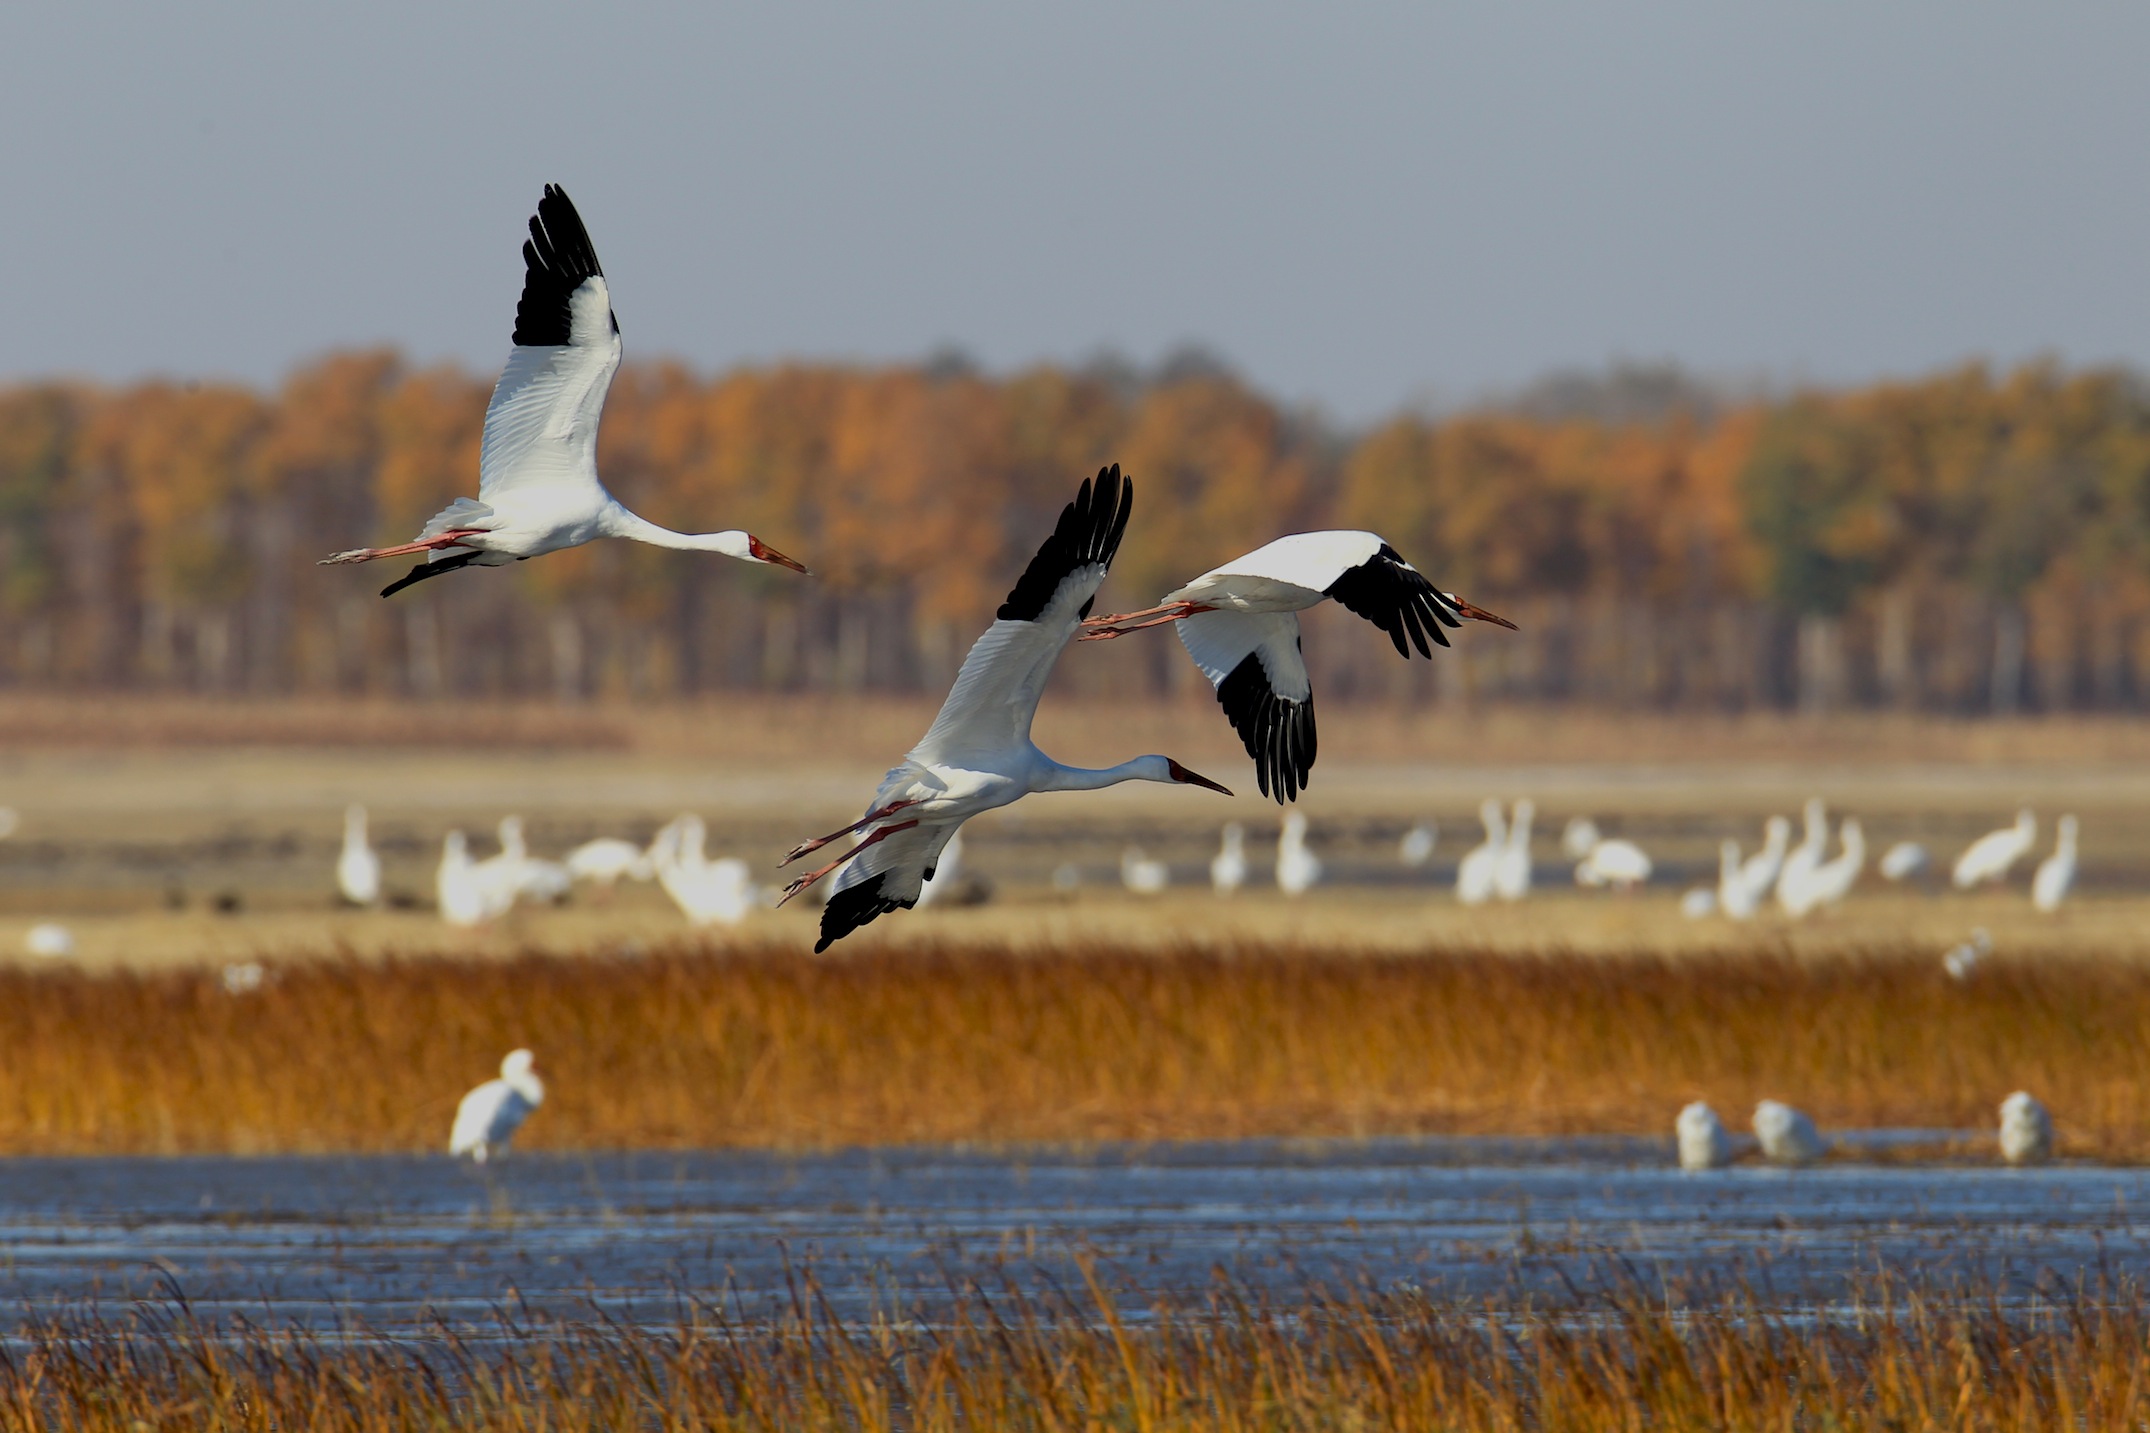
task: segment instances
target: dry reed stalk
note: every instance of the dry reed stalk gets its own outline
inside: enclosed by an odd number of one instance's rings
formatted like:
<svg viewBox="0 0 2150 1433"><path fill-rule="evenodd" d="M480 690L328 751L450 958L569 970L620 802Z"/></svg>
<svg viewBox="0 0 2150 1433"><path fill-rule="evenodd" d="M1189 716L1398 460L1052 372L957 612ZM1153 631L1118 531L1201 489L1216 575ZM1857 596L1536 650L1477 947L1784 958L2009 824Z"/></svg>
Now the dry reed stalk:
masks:
<svg viewBox="0 0 2150 1433"><path fill-rule="evenodd" d="M1250 949L1153 955L1103 949L1047 957L932 948L813 960L779 948L710 955L683 948L638 960L531 957L505 962L289 963L256 994L228 995L213 971L109 975L0 970L0 1152L13 1154L428 1150L441 1143L455 1100L516 1044L537 1049L552 1095L524 1133L526 1147L564 1149L1461 1133L1665 1133L1679 1104L1704 1097L1736 1123L1761 1096L1794 1099L1828 1126L1986 1127L2010 1090L2029 1087L2056 1111L2066 1151L2129 1159L2146 1153L2142 1092L2150 1086L2150 973L2096 962L1992 963L1967 985L1949 982L1923 953L1807 963L1751 956L1704 959L1305 955Z"/></svg>
<svg viewBox="0 0 2150 1433"><path fill-rule="evenodd" d="M784 1308L754 1319L702 1302L673 1329L630 1328L604 1317L530 1324L504 1312L497 1327L385 1337L350 1328L333 1335L278 1332L250 1322L198 1323L186 1309L143 1309L121 1322L48 1319L0 1341L0 1430L273 1429L887 1429L946 1430L1414 1428L1515 1429L1894 1427L2122 1429L2137 1426L2150 1376L2150 1315L2135 1285L2052 1290L2028 1303L1991 1287L1925 1289L1882 1283L1830 1315L1774 1310L1739 1288L1678 1300L1633 1285L1555 1306L1498 1307L1428 1294L1311 1288L1279 1295L1221 1283L1203 1301L1173 1303L1094 1281L1075 1295L1040 1302L1017 1289L969 1292L927 1321L894 1307L856 1326L832 1323L807 1279Z"/></svg>

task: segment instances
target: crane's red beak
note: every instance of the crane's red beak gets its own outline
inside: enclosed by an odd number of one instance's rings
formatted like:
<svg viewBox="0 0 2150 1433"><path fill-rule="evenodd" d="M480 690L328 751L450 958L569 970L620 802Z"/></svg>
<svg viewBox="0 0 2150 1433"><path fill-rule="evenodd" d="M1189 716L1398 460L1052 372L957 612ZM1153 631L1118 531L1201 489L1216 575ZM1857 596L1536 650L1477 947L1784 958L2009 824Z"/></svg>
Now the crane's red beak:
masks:
<svg viewBox="0 0 2150 1433"><path fill-rule="evenodd" d="M749 534L748 541L750 555L758 561L786 567L803 574L811 575L804 565L768 546L757 537Z"/></svg>
<svg viewBox="0 0 2150 1433"><path fill-rule="evenodd" d="M1513 622L1489 612L1449 593L1449 599L1460 617L1491 623L1512 630L1519 630Z"/></svg>
<svg viewBox="0 0 2150 1433"><path fill-rule="evenodd" d="M1167 758L1169 773L1175 781L1186 784L1194 784L1229 796L1234 795L1229 789L1218 783L1191 771L1175 761Z"/></svg>

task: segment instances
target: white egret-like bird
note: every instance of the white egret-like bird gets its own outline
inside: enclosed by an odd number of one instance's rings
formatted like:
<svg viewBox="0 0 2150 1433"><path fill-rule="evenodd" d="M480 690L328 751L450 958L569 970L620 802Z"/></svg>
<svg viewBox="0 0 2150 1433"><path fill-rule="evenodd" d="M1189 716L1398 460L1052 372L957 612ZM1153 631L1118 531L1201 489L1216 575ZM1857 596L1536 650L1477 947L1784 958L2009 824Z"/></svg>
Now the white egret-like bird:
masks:
<svg viewBox="0 0 2150 1433"><path fill-rule="evenodd" d="M1086 619L1083 640L1101 640L1172 622L1189 655L1215 687L1219 702L1256 766L1259 789L1282 803L1293 801L1306 784L1317 754L1311 683L1301 652L1299 613L1330 599L1387 632L1399 655L1431 657L1430 643L1449 646L1443 627L1459 627L1466 617L1514 629L1515 625L1437 588L1378 535L1363 531L1320 531L1283 537L1195 578L1148 610Z"/></svg>
<svg viewBox="0 0 2150 1433"><path fill-rule="evenodd" d="M500 819L497 829L501 852L477 864L478 879L507 888L511 900L522 899L544 902L556 900L571 888L572 878L561 863L531 856L528 849L521 817L512 815Z"/></svg>
<svg viewBox="0 0 2150 1433"><path fill-rule="evenodd" d="M527 273L517 310L512 351L486 411L481 442L478 499L459 498L427 522L416 540L400 545L344 551L323 560L324 566L423 553L417 567L381 591L384 598L420 581L469 566L500 566L611 536L676 549L714 552L755 563L807 569L743 530L688 534L663 528L630 512L604 489L595 467L601 409L621 356L620 334L603 273L583 223L565 191L549 184L529 225L530 237L522 249Z"/></svg>
<svg viewBox="0 0 2150 1433"><path fill-rule="evenodd" d="M1220 896L1232 895L1246 882L1249 867L1244 845L1245 829L1239 822L1231 822L1222 828L1220 849L1210 862L1210 874L1213 890Z"/></svg>
<svg viewBox="0 0 2150 1433"><path fill-rule="evenodd" d="M1492 797L1481 802L1480 815L1485 834L1481 843L1468 851L1459 863L1456 880L1456 895L1465 905L1480 905L1495 894L1497 871L1507 847L1507 825L1501 804Z"/></svg>
<svg viewBox="0 0 2150 1433"><path fill-rule="evenodd" d="M1303 814L1295 811L1286 815L1280 832L1275 868L1275 880L1279 890L1288 896L1297 897L1320 881L1323 869L1322 861L1308 848L1306 838L1307 822Z"/></svg>
<svg viewBox="0 0 2150 1433"><path fill-rule="evenodd" d="M1696 1100L1681 1109L1675 1123L1679 1162L1683 1170L1697 1172L1720 1168L1730 1163L1734 1152L1732 1138L1718 1115L1708 1104Z"/></svg>
<svg viewBox="0 0 2150 1433"><path fill-rule="evenodd" d="M583 843L569 852L562 863L570 879L591 881L607 891L623 879L646 881L654 878L655 872L649 852L633 843L617 837L598 837Z"/></svg>
<svg viewBox="0 0 2150 1433"><path fill-rule="evenodd" d="M1639 845L1623 838L1602 839L1590 848L1575 868L1575 879L1578 885L1591 888L1610 887L1625 891L1647 882L1653 870L1653 863Z"/></svg>
<svg viewBox="0 0 2150 1433"><path fill-rule="evenodd" d="M1820 797L1812 797L1805 803L1803 840L1786 855L1776 876L1776 894L1780 905L1790 914L1803 915L1807 909L1807 883L1813 872L1821 863L1826 852L1829 831L1825 805Z"/></svg>
<svg viewBox="0 0 2150 1433"><path fill-rule="evenodd" d="M1414 825L1406 831L1399 842L1398 857L1401 864L1408 868L1418 868L1424 866L1431 858L1436 848L1438 833L1437 825L1429 820Z"/></svg>
<svg viewBox="0 0 2150 1433"><path fill-rule="evenodd" d="M1720 904L1718 891L1709 887L1694 887L1683 893L1680 902L1682 916L1693 921L1704 919L1716 913Z"/></svg>
<svg viewBox="0 0 2150 1433"><path fill-rule="evenodd" d="M1984 927L1974 928L1969 938L1944 953L1942 963L1945 971L1951 978L1960 982L1969 979L1979 965L1992 953L1993 943L1989 932Z"/></svg>
<svg viewBox="0 0 2150 1433"><path fill-rule="evenodd" d="M1779 878L1786 858L1790 832L1790 822L1782 816L1771 816L1765 820L1763 845L1740 867L1740 879L1748 889L1744 904L1750 916L1770 894Z"/></svg>
<svg viewBox="0 0 2150 1433"><path fill-rule="evenodd" d="M1796 1165L1810 1163L1822 1157L1828 1146L1810 1117L1795 1108L1774 1100L1763 1100L1757 1106L1753 1116L1753 1129L1765 1157L1775 1163Z"/></svg>
<svg viewBox="0 0 2150 1433"><path fill-rule="evenodd" d="M942 851L934 873L922 883L917 905L920 909L929 905L952 889L961 870L963 851L963 836L959 830L951 838Z"/></svg>
<svg viewBox="0 0 2150 1433"><path fill-rule="evenodd" d="M2056 913L2067 896L2075 880L2077 869L2078 820L2072 813L2060 817L2057 823L2055 849L2036 869L2032 885L2032 896L2035 909L2045 913Z"/></svg>
<svg viewBox="0 0 2150 1433"><path fill-rule="evenodd" d="M1507 831L1507 840L1494 869L1494 894L1507 903L1519 901L1529 894L1533 872L1530 845L1535 803L1524 797L1513 804Z"/></svg>
<svg viewBox="0 0 2150 1433"><path fill-rule="evenodd" d="M2016 1091L2001 1104L1998 1143L2004 1159L2011 1165L2042 1163L2051 1158L2054 1144L2054 1129L2049 1113L2037 1099L2025 1091Z"/></svg>
<svg viewBox="0 0 2150 1433"><path fill-rule="evenodd" d="M31 926L24 935L24 951L33 956L53 959L72 957L76 950L75 937L66 926L52 922L43 922Z"/></svg>
<svg viewBox="0 0 2150 1433"><path fill-rule="evenodd" d="M910 908L948 840L965 820L1036 792L1097 790L1130 781L1194 785L1229 795L1228 789L1162 755L1145 755L1106 769L1074 768L1057 763L1037 748L1030 735L1037 702L1062 651L1080 629L1121 541L1132 510L1132 487L1115 465L1086 480L968 655L946 700L924 738L884 777L864 817L841 830L803 843L785 855L784 864L857 832L863 835L845 855L790 882L783 900L842 868L821 918L817 952L886 912Z"/></svg>
<svg viewBox="0 0 2150 1433"><path fill-rule="evenodd" d="M1747 879L1738 841L1726 837L1720 844L1720 870L1714 906L1730 919L1737 921L1752 919L1768 886L1758 887ZM1771 878L1773 882L1775 874L1772 869Z"/></svg>
<svg viewBox="0 0 2150 1433"><path fill-rule="evenodd" d="M381 898L381 864L368 839L367 812L363 806L351 805L345 812L343 840L336 868L336 875L340 894L350 904L361 907L373 905Z"/></svg>
<svg viewBox="0 0 2150 1433"><path fill-rule="evenodd" d="M1589 855L1590 851L1603 839L1600 829L1592 818L1580 815L1571 818L1564 827L1561 838L1561 847L1563 854L1573 861L1580 861Z"/></svg>
<svg viewBox="0 0 2150 1433"><path fill-rule="evenodd" d="M1863 867L1866 851L1862 824L1855 818L1847 818L1839 828L1840 851L1838 855L1811 868L1793 889L1779 882L1780 901L1789 914L1803 916L1818 908L1839 903L1848 895Z"/></svg>
<svg viewBox="0 0 2150 1433"><path fill-rule="evenodd" d="M1882 856L1877 866L1878 872L1884 879L1893 883L1902 882L1925 870L1930 862L1929 853L1923 845L1906 839L1893 844Z"/></svg>
<svg viewBox="0 0 2150 1433"><path fill-rule="evenodd" d="M735 925L745 920L757 901L748 865L737 858L708 859L705 854L706 826L700 817L689 812L668 825L653 844L652 862L660 885L694 926Z"/></svg>
<svg viewBox="0 0 2150 1433"><path fill-rule="evenodd" d="M1121 874L1123 885L1130 892L1140 895L1154 895L1163 892L1170 885L1170 870L1165 862L1151 858L1138 846L1129 846L1123 850L1121 861Z"/></svg>
<svg viewBox="0 0 2150 1433"><path fill-rule="evenodd" d="M436 877L437 908L443 919L451 925L464 928L482 925L506 913L512 907L515 896L513 883L480 874L478 863L472 862L464 832L451 829L444 838L443 853Z"/></svg>
<svg viewBox="0 0 2150 1433"><path fill-rule="evenodd" d="M544 1101L544 1085L535 1070L535 1057L529 1049L516 1049L501 1061L499 1077L482 1083L465 1095L459 1104L451 1131L449 1150L452 1157L468 1157L480 1165L508 1153L514 1133Z"/></svg>
<svg viewBox="0 0 2150 1433"><path fill-rule="evenodd" d="M2019 811L2013 824L1979 837L1959 857L1952 871L1952 883L1959 889L1968 889L1983 883L2003 881L2016 862L2030 851L2036 839L2036 816L2027 808Z"/></svg>

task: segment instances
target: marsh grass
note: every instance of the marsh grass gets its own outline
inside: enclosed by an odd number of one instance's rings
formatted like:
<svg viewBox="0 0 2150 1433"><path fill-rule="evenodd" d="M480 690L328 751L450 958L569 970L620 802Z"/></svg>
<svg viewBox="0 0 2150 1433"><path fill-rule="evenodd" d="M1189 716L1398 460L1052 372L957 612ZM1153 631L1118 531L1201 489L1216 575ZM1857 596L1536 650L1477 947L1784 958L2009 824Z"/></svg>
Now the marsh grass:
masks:
<svg viewBox="0 0 2150 1433"><path fill-rule="evenodd" d="M440 1144L456 1099L516 1044L535 1048L551 1094L521 1139L526 1148L580 1149L1474 1133L1665 1133L1679 1104L1703 1097L1737 1124L1758 1097L1791 1099L1829 1126L1989 1127L1997 1101L2021 1086L2055 1110L2065 1152L2131 1159L2148 1151L2142 1093L2150 1084L2150 972L2096 961L1992 962L1967 984L1949 982L1922 952L1833 960L1305 954L1249 947L1159 954L1100 948L1037 957L984 949L912 949L815 960L784 948L711 954L684 946L635 959L529 957L497 962L290 962L254 994L227 994L214 970L154 973L0 972L0 1153L424 1151Z"/></svg>
<svg viewBox="0 0 2150 1433"><path fill-rule="evenodd" d="M830 1319L810 1276L796 1283L787 1308L748 1318L716 1301L691 1303L673 1328L626 1327L601 1314L555 1324L502 1313L495 1327L384 1338L353 1327L332 1335L280 1332L242 1320L209 1324L181 1306L144 1306L122 1321L47 1318L0 1344L0 1430L101 1430L706 1429L1082 1429L2131 1428L2150 1389L2150 1320L2139 1287L2110 1284L2005 1300L1995 1287L1928 1290L1884 1281L1824 1311L1777 1308L1738 1288L1679 1300L1632 1284L1553 1306L1505 1306L1420 1292L1309 1288L1279 1295L1219 1280L1204 1298L1154 1299L1111 1286L1086 1265L1083 1285L1053 1296L971 1286L925 1319L900 1308L848 1326Z"/></svg>

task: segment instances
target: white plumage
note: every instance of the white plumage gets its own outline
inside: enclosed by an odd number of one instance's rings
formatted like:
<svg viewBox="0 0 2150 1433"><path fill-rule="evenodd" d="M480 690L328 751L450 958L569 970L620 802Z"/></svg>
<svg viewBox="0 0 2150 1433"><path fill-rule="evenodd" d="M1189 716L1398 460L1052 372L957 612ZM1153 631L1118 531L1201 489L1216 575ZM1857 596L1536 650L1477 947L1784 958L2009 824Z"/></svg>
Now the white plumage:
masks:
<svg viewBox="0 0 2150 1433"><path fill-rule="evenodd" d="M1085 622L1084 640L1108 639L1171 621L1190 656L1215 687L1220 704L1256 765L1259 788L1282 804L1294 800L1305 786L1316 756L1316 731L1310 679L1302 657L1298 613L1331 599L1386 631L1400 655L1432 656L1430 644L1449 645L1443 629L1470 618L1513 628L1513 624L1438 590L1379 535L1363 531L1320 531L1283 537L1198 576L1145 611L1092 618Z"/></svg>
<svg viewBox="0 0 2150 1433"><path fill-rule="evenodd" d="M1693 1172L1715 1169L1730 1163L1733 1156L1733 1142L1721 1119L1708 1104L1697 1101L1682 1107L1675 1124L1679 1161L1682 1169Z"/></svg>
<svg viewBox="0 0 2150 1433"><path fill-rule="evenodd" d="M1399 861L1407 868L1423 867L1431 858L1435 851L1438 837L1438 829L1435 823L1429 821L1416 824L1406 831L1400 841L1398 851Z"/></svg>
<svg viewBox="0 0 2150 1433"><path fill-rule="evenodd" d="M747 864L736 858L708 859L705 854L706 826L701 817L690 813L677 818L660 833L652 848L652 862L658 881L693 926L737 925L745 920L757 900Z"/></svg>
<svg viewBox="0 0 2150 1433"><path fill-rule="evenodd" d="M25 949L28 954L42 958L67 958L75 954L76 940L69 928L54 922L43 922L31 926L25 934Z"/></svg>
<svg viewBox="0 0 2150 1433"><path fill-rule="evenodd" d="M1245 831L1239 822L1231 822L1222 828L1220 849L1209 864L1213 890L1220 896L1232 895L1244 884L1248 874L1248 865L1244 845Z"/></svg>
<svg viewBox="0 0 2150 1433"><path fill-rule="evenodd" d="M1319 881L1323 870L1322 863L1306 844L1307 821L1303 814L1293 811L1285 817L1280 833L1275 868L1275 880L1280 891L1291 897L1299 896Z"/></svg>
<svg viewBox="0 0 2150 1433"><path fill-rule="evenodd" d="M1574 870L1577 885L1594 888L1608 886L1625 891L1648 881L1653 870L1651 859L1636 843L1622 838L1599 840L1590 848Z"/></svg>
<svg viewBox="0 0 2150 1433"><path fill-rule="evenodd" d="M544 1085L535 1072L532 1051L517 1048L502 1060L499 1077L482 1083L465 1095L459 1104L452 1127L449 1150L452 1157L469 1157L479 1165L507 1153L515 1132L544 1100Z"/></svg>
<svg viewBox="0 0 2150 1433"><path fill-rule="evenodd" d="M1770 816L1765 822L1763 843L1753 856L1747 858L1739 867L1738 879L1743 890L1730 904L1739 907L1742 913L1735 915L1736 920L1750 918L1773 890L1780 876L1787 853L1791 823L1783 816Z"/></svg>
<svg viewBox="0 0 2150 1433"><path fill-rule="evenodd" d="M2055 850L2037 867L2032 884L2033 906L2042 913L2053 913L2059 909L2073 885L2077 870L2078 820L2072 813L2060 817L2057 824Z"/></svg>
<svg viewBox="0 0 2150 1433"><path fill-rule="evenodd" d="M1730 919L1740 922L1752 918L1759 906L1761 892L1745 878L1738 841L1726 837L1720 844L1720 872L1713 905Z"/></svg>
<svg viewBox="0 0 2150 1433"><path fill-rule="evenodd" d="M478 499L459 498L427 522L416 541L391 547L353 549L324 559L324 566L423 553L417 568L382 591L384 597L422 580L471 565L498 566L611 536L669 548L715 552L752 562L806 569L742 530L687 535L657 526L629 511L605 490L596 471L597 434L604 403L622 353L607 283L583 223L564 190L547 185L523 249L526 271L514 332L514 346L487 408L481 444Z"/></svg>
<svg viewBox="0 0 2150 1433"><path fill-rule="evenodd" d="M1129 846L1123 850L1121 861L1121 874L1124 888L1137 895L1154 895L1163 892L1170 885L1170 872L1167 863L1150 858L1139 846Z"/></svg>
<svg viewBox="0 0 2150 1433"><path fill-rule="evenodd" d="M450 830L444 840L442 859L436 875L437 906L442 917L450 925L467 928L484 924L504 914L514 903L514 888L512 884L480 875L478 868L469 855L467 839L461 830Z"/></svg>
<svg viewBox="0 0 2150 1433"><path fill-rule="evenodd" d="M496 829L502 852L479 865L481 879L500 882L510 890L512 898L544 902L555 901L570 889L573 880L562 863L532 856L526 844L522 818L513 815L502 818Z"/></svg>
<svg viewBox="0 0 2150 1433"><path fill-rule="evenodd" d="M1563 829L1560 842L1563 854L1571 860L1582 861L1603 838L1600 829L1592 818L1578 815L1570 819Z"/></svg>
<svg viewBox="0 0 2150 1433"><path fill-rule="evenodd" d="M1796 916L1803 916L1816 909L1841 902L1855 883L1864 863L1865 845L1861 823L1856 818L1847 818L1840 826L1841 851L1837 857L1809 868L1795 887L1788 888L1780 881L1780 900L1787 912Z"/></svg>
<svg viewBox="0 0 2150 1433"><path fill-rule="evenodd" d="M381 866L377 856L368 843L367 812L363 806L351 805L345 812L344 835L336 870L339 890L345 900L356 906L370 906L380 899Z"/></svg>
<svg viewBox="0 0 2150 1433"><path fill-rule="evenodd" d="M1518 902L1528 895L1532 882L1531 831L1535 807L1530 799L1522 798L1512 805L1505 846L1495 864L1493 880L1495 894L1504 902Z"/></svg>
<svg viewBox="0 0 2150 1433"><path fill-rule="evenodd" d="M1959 889L1969 889L1980 884L2003 881L2015 863L2030 851L2036 839L2036 816L2027 808L2019 811L2012 825L1990 832L1973 842L1957 860L1952 873L1952 882Z"/></svg>
<svg viewBox="0 0 2150 1433"><path fill-rule="evenodd" d="M1780 1164L1806 1164L1822 1158L1828 1147L1809 1116L1794 1108L1775 1100L1764 1100L1757 1105L1753 1118L1753 1129L1765 1158Z"/></svg>
<svg viewBox="0 0 2150 1433"><path fill-rule="evenodd" d="M1776 893L1779 904L1789 915L1804 915L1811 907L1808 897L1808 880L1824 858L1828 837L1828 825L1825 806L1820 797L1812 797L1805 803L1803 840L1784 857L1776 879Z"/></svg>
<svg viewBox="0 0 2150 1433"><path fill-rule="evenodd" d="M1507 846L1506 821L1500 802L1490 797L1481 802L1480 817L1485 834L1482 842L1467 852L1459 864L1456 879L1456 896L1464 905L1480 905L1495 894L1497 871Z"/></svg>
<svg viewBox="0 0 2150 1433"><path fill-rule="evenodd" d="M562 864L573 880L587 880L609 889L622 879L645 881L653 879L655 873L649 852L633 843L616 837L598 837L583 843L570 851Z"/></svg>
<svg viewBox="0 0 2150 1433"><path fill-rule="evenodd" d="M1223 787L1161 755L1142 756L1113 767L1092 770L1063 766L1040 751L1029 735L1038 700L1063 649L1075 635L1117 550L1132 511L1132 487L1114 465L1083 485L967 657L945 702L925 736L882 781L864 817L841 830L803 843L786 855L785 863L857 832L866 833L844 856L790 882L784 900L841 867L822 917L816 952L886 912L913 907L943 848L962 822L1034 792L1095 790L1132 780L1197 785L1229 794Z"/></svg>
<svg viewBox="0 0 2150 1433"><path fill-rule="evenodd" d="M1942 961L1945 972L1953 979L1961 982L1969 979L1979 965L1993 951L1993 943L1989 933L1984 927L1974 928L1969 938L1944 953Z"/></svg>
<svg viewBox="0 0 2150 1433"><path fill-rule="evenodd" d="M1930 858L1924 845L1907 840L1895 843L1884 853L1877 866L1878 873L1889 882L1902 882L1927 868Z"/></svg>
<svg viewBox="0 0 2150 1433"><path fill-rule="evenodd" d="M2004 1159L2011 1165L2041 1163L2052 1157L2054 1134L2051 1118L2044 1106L2028 1092L2018 1091L2011 1094L2000 1106L1999 1146Z"/></svg>
<svg viewBox="0 0 2150 1433"><path fill-rule="evenodd" d="M922 908L931 904L940 895L952 889L956 877L960 874L963 854L963 834L959 831L952 835L942 851L934 871L921 885L917 906Z"/></svg>

